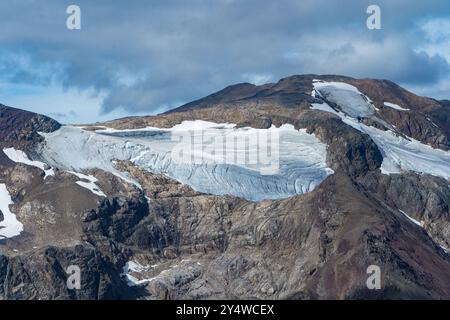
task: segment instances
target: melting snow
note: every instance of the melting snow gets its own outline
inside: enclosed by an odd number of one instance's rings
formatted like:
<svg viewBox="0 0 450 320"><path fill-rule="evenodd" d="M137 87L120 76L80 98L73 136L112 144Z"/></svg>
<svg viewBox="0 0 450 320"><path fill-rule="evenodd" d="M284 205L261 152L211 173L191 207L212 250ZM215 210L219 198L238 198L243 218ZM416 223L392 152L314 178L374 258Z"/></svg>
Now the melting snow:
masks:
<svg viewBox="0 0 450 320"><path fill-rule="evenodd" d="M79 181L75 182L82 187L87 189L89 190L96 195L100 196L101 197L107 197L105 193L95 184L98 180L98 179L91 175L87 175L71 171L66 171L76 176L81 179L86 180L89 182Z"/></svg>
<svg viewBox="0 0 450 320"><path fill-rule="evenodd" d="M126 178L124 174L115 169L113 164L114 160L129 160L141 167L152 172L165 174L202 192L221 195L230 194L251 200L278 199L311 191L333 172L326 164L326 145L321 143L315 136L307 133L303 130L295 130L293 126L285 125L279 128L261 129L242 128L236 129L234 124L219 124L203 121L187 121L170 129L150 128L131 130L115 130L111 129L94 132L71 126L65 126L54 132L42 134L46 140L41 151L41 157L48 163L61 169L80 172L87 169L98 168ZM258 154L257 149L268 147L254 138L266 135L279 138L278 148L272 148L268 159L260 158L257 163L241 163L250 154ZM247 148L236 147L232 144L220 145L225 141L236 141L240 139L247 139ZM190 161L179 160L179 154L188 155ZM223 152L209 152L218 147L223 147ZM186 146L192 146L191 150L187 150Z"/></svg>
<svg viewBox="0 0 450 320"><path fill-rule="evenodd" d="M19 235L23 230L23 225L17 219L15 215L10 210L8 206L14 204L7 189L5 184L0 184L0 210L3 215L3 219L0 223L0 240L4 238L11 238Z"/></svg>
<svg viewBox="0 0 450 320"><path fill-rule="evenodd" d="M44 179L48 177L49 176L54 176L54 172L53 168L47 169L48 170L45 169L46 165L45 163L37 161L30 160L27 155L23 151L14 149L15 148L6 148L2 150L8 157L8 158L17 163L22 163L27 165L36 167L44 171L45 173L45 177Z"/></svg>
<svg viewBox="0 0 450 320"><path fill-rule="evenodd" d="M385 106L398 110L403 111L407 111L411 109L407 109L403 108L396 104L388 102L384 102L384 106Z"/></svg>

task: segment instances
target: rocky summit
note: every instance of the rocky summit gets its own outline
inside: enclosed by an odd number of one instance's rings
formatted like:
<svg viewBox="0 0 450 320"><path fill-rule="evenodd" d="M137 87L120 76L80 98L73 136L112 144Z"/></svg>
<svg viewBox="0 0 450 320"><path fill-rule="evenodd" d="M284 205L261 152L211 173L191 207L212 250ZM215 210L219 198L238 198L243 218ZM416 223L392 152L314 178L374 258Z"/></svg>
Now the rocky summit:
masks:
<svg viewBox="0 0 450 320"><path fill-rule="evenodd" d="M0 300L31 299L450 299L450 103L416 95L388 80L358 79L334 75L300 75L282 79L278 82L259 86L246 83L235 85L157 116L130 117L91 125L62 125L48 117L0 105Z"/></svg>

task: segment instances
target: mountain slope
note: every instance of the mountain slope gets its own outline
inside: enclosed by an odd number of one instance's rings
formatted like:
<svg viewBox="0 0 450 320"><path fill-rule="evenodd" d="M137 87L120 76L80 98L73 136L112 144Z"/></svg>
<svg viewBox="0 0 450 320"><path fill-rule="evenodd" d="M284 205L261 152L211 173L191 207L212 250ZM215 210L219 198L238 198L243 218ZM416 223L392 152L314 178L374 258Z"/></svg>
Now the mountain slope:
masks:
<svg viewBox="0 0 450 320"><path fill-rule="evenodd" d="M448 118L450 114L450 110L447 103L416 95L387 80L365 79L355 79L347 77L331 75L306 75L302 76L294 76L282 79L278 83L260 86L245 84L234 85L207 97L187 104L157 117L141 117L108 122L108 125L122 130L128 126L137 127L154 126L170 127L184 120L199 120L216 121L235 123L243 125L249 124L253 127L269 127L271 118L276 123L277 115L287 117L301 115L301 111L306 112L311 103L321 102L311 96L314 78L329 81L345 82L358 88L360 92L370 97L381 118L395 126L402 133L423 142L445 150L450 149L450 132L448 126ZM397 105L406 110L407 112L385 106L385 102ZM279 114L279 108L283 108Z"/></svg>
<svg viewBox="0 0 450 320"><path fill-rule="evenodd" d="M417 145L425 152L424 164L446 159L449 142L449 104L417 96L388 81L334 76L305 75L286 78L277 83L260 86L240 84L158 116L125 118L85 127L62 127L42 116L36 125L28 125L35 115L15 116L20 122L11 122L11 114L17 114L17 110L4 109L0 121L5 131L20 126L31 140L10 138L3 147L26 151L27 157L52 167L54 175L46 175L42 168L9 158L7 152L0 152L0 179L14 204L8 208L23 225L23 232L14 237L0 240L0 298L9 299L61 298L66 299L111 299L134 298L157 299L255 298L268 299L450 299L450 255L450 192L445 161L439 172L433 166L407 166L405 160L419 155L405 150ZM258 201L224 194L216 188L209 189L210 194L201 193L193 180L178 181L180 172L161 165L167 146L161 138L177 125L199 120L237 125L228 129L222 125L205 132L250 132L288 125L316 138L326 151L324 164L334 172L322 177L317 185L303 192L284 195L278 199ZM67 290L65 269L74 263L86 274L80 291ZM369 290L366 285L367 269L371 265L380 266L382 282L381 290ZM66 147L80 146L76 151L64 153L54 143L64 133ZM241 179L215 171L218 186ZM388 153L387 137L395 137L394 146L401 148L398 152ZM397 164L397 172L386 172L387 164ZM298 149L284 149L297 156ZM200 170L210 170L202 163L198 163ZM298 142L301 135L293 135L293 142ZM292 176L280 174L289 182ZM106 138L110 143L98 146ZM200 175L195 169L189 176ZM257 173L258 179L267 179Z"/></svg>
<svg viewBox="0 0 450 320"><path fill-rule="evenodd" d="M41 136L39 136L38 132L51 132L60 128L60 124L54 120L44 116L30 112L5 106L0 104L0 146L5 147L13 145L22 147L22 149L31 149L38 142L43 140Z"/></svg>

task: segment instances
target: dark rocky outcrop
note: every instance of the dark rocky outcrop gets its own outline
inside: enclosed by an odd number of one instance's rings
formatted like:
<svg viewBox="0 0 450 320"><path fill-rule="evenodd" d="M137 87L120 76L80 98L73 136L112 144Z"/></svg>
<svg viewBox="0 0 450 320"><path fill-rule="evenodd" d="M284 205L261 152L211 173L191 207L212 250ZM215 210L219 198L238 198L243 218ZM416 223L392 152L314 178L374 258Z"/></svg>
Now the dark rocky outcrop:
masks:
<svg viewBox="0 0 450 320"><path fill-rule="evenodd" d="M78 299L82 300L89 299L121 299L132 298L133 294L121 279L119 274L113 264L95 248L86 244L82 244L69 248L48 247L37 250L30 253L13 256L0 255L0 300L6 299L11 300L27 300L31 299L42 300ZM74 290L68 289L67 282L69 276L67 272L70 265L77 265L81 271L81 290Z"/></svg>
<svg viewBox="0 0 450 320"><path fill-rule="evenodd" d="M425 175L413 173L403 173L405 174L382 175L370 175L360 180L370 193L377 196L383 203L395 209L403 211L409 216L422 223L424 228L436 242L446 248L450 248L450 195L448 182L441 178Z"/></svg>
<svg viewBox="0 0 450 320"><path fill-rule="evenodd" d="M0 148L15 146L18 149L25 151L30 151L35 147L37 143L42 141L43 139L37 132L52 132L58 129L60 125L58 122L45 116L30 112L0 105Z"/></svg>
<svg viewBox="0 0 450 320"><path fill-rule="evenodd" d="M405 216L385 205L374 195L367 194L362 185L357 184L345 175L337 174L327 178L319 188L308 194L283 200L254 203L231 197L222 197L190 194L189 190L174 199L169 196L181 187L176 183L158 184L159 192L149 200L149 209L144 218L137 224L131 223L126 239L115 241L114 247L128 253L129 259L138 260L144 265L157 265L153 268L136 277L153 278L141 294L150 299L168 298L172 299L237 298L281 299L380 298L388 299L409 298L441 299L450 296L450 284L446 278L450 269L450 259L422 229L409 221ZM365 283L367 278L366 269L371 264L378 265L382 269L383 291L369 291ZM135 168L134 176L154 187L153 181L161 179Z"/></svg>

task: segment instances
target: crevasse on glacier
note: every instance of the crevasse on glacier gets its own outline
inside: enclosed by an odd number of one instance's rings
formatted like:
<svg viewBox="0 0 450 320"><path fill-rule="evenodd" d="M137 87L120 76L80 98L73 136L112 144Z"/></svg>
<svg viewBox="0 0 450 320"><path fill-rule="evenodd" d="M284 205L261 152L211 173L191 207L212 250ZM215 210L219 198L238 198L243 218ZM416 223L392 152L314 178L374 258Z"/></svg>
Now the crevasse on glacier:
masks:
<svg viewBox="0 0 450 320"><path fill-rule="evenodd" d="M85 130L79 127L65 126L55 132L42 134L46 138L40 152L42 160L50 165L61 169L79 172L87 169L98 168L112 173L130 181L126 174L118 171L114 166L114 160L128 160L141 167L154 173L163 173L201 192L219 195L232 195L251 200L278 199L311 191L333 172L326 164L326 145L321 143L316 137L301 130L296 130L290 125L267 129L236 128L229 124L218 124L201 121L187 121L170 129L148 128L133 130L119 130L107 129L94 132Z"/></svg>

